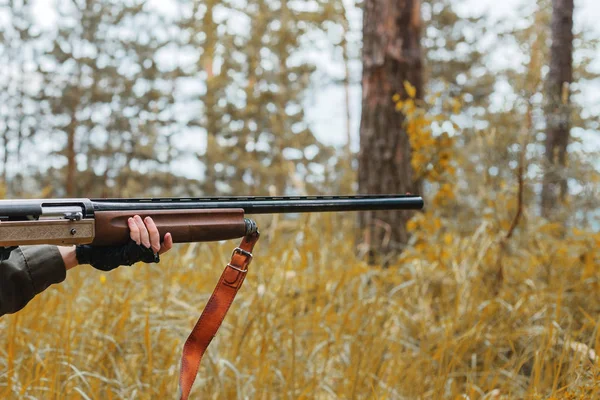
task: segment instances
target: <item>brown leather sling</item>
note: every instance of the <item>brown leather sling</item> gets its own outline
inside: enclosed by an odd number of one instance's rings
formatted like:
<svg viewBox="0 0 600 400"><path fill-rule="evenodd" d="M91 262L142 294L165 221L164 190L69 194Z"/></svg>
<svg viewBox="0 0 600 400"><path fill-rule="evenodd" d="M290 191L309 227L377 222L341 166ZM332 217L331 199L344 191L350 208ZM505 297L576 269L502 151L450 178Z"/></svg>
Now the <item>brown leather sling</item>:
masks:
<svg viewBox="0 0 600 400"><path fill-rule="evenodd" d="M179 394L180 400L187 400L198 371L202 357L219 328L228 310L244 280L252 258L252 251L259 237L258 232L243 238L240 246L233 251L230 263L226 266L214 291L202 313L184 345L182 357L179 384Z"/></svg>

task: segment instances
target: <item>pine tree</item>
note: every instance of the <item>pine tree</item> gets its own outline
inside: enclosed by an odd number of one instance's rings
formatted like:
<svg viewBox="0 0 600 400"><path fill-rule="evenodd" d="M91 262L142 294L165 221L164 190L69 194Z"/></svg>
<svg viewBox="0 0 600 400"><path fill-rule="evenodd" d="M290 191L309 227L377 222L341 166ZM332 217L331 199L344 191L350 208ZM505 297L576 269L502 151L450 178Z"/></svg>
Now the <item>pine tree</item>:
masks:
<svg viewBox="0 0 600 400"><path fill-rule="evenodd" d="M463 129L459 138L460 150L455 153L459 180L456 187L461 189L458 193L463 205L452 210L453 218L463 221L462 226L466 232L479 227L470 224L482 209L491 210L499 198L510 197L510 206L504 209L513 216L516 212L518 193L514 193L521 175L524 182L521 195L523 207L530 206L534 209L539 209L539 199L543 181L542 174L548 162L545 153L546 123L545 118L546 90L550 59L551 31L551 2L547 0L538 0L534 3L526 2L519 12L519 18L491 28L498 39L496 49L514 55L503 67L490 63L489 57L499 58L493 51L485 60L483 65L488 74L494 74L502 93L492 91L494 100L485 107L472 107L476 123L475 128ZM583 32L575 32L574 52L582 51L573 63L573 81L571 85L571 125L584 129L595 129L596 122L585 110L584 104L577 101L584 98L580 94L590 76L590 49L597 47L598 39L584 36ZM570 163L561 170L561 174L574 182L576 186L588 188L596 169L590 161L594 155L575 150L575 145L571 150ZM589 210L595 194L587 189L575 196L569 196L568 201L581 210ZM588 223L583 213L573 213L562 207L557 220L583 225Z"/></svg>
<svg viewBox="0 0 600 400"><path fill-rule="evenodd" d="M571 127L570 86L573 80L573 0L552 0L552 43L550 55L550 66L547 80L546 99L546 139L545 154L548 161L546 168L542 191L542 211L544 216L550 217L559 200L564 198L567 192L567 177L561 174L560 169L566 167L567 147Z"/></svg>
<svg viewBox="0 0 600 400"><path fill-rule="evenodd" d="M57 193L69 196L89 196L140 195L144 193L161 193L168 182L174 179L165 167L170 157L168 153L171 148L165 131L174 123L175 117L171 107L175 101L173 96L175 80L182 72L177 69L170 71L159 71L156 58L157 52L170 41L163 21L156 14L147 10L142 1L127 4L105 0L58 1L59 26L51 49L40 59L40 69L44 76L44 90L39 100L44 107L48 139L65 143L53 156L65 165L61 170L64 191L58 188ZM49 177L58 177L52 168L45 173Z"/></svg>
<svg viewBox="0 0 600 400"><path fill-rule="evenodd" d="M412 97L418 99L423 97L420 2L411 0L396 1L386 0L369 0L364 2L363 49L362 114L360 130L359 179L359 193L364 194L420 192L419 184L411 164L411 151L408 136L405 129L403 115L396 110L392 99L396 94L401 98ZM366 231L367 244L370 248L372 262L376 253L388 253L400 250L408 239L406 223L411 213L392 211L366 212L362 223Z"/></svg>
<svg viewBox="0 0 600 400"><path fill-rule="evenodd" d="M31 12L32 4L29 0L10 0L4 6L0 6L0 10L8 17L10 23L0 26L0 63L2 72L0 76L0 135L2 139L2 151L1 172L2 184L9 195L22 195L25 188L23 181L27 168L23 168L24 162L23 149L30 146L37 130L39 109L35 100L36 88L35 64L37 56L36 43L40 33L39 29L34 25Z"/></svg>
<svg viewBox="0 0 600 400"><path fill-rule="evenodd" d="M195 123L202 128L207 137L205 153L198 155L205 167L205 181L202 186L205 193L268 194L270 189L279 194L285 194L294 179L300 179L308 183L306 190L313 192L324 188L322 181L323 166L331 156L331 150L318 142L305 121L302 101L313 67L297 57L306 33L322 27L332 16L330 2L319 2L317 9L308 11L296 4L262 0L253 0L239 8L235 3L210 1L195 3L187 19L182 22L182 28L192 30L190 46L200 50L197 66L206 85L199 97L202 103L202 112ZM234 27L218 15L230 15L244 28Z"/></svg>

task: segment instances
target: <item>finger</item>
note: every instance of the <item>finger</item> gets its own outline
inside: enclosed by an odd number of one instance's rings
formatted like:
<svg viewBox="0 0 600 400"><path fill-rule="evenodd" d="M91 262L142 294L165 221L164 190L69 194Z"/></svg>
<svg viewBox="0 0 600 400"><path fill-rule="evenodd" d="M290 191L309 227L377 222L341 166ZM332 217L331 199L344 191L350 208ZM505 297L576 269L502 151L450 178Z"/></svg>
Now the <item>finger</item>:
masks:
<svg viewBox="0 0 600 400"><path fill-rule="evenodd" d="M152 249L155 253L159 251L161 247L160 242L160 234L157 227L151 217L146 217L144 220L146 226L149 234L150 243L152 247Z"/></svg>
<svg viewBox="0 0 600 400"><path fill-rule="evenodd" d="M139 245L140 243L140 234L139 229L133 218L128 218L128 224L130 231L130 238L134 241Z"/></svg>
<svg viewBox="0 0 600 400"><path fill-rule="evenodd" d="M150 248L150 241L148 231L144 223L139 215L134 216L134 220L140 232L140 236L141 244L147 248Z"/></svg>
<svg viewBox="0 0 600 400"><path fill-rule="evenodd" d="M167 233L164 238L159 254L162 254L168 251L172 248L173 244L173 242L172 235L169 233Z"/></svg>

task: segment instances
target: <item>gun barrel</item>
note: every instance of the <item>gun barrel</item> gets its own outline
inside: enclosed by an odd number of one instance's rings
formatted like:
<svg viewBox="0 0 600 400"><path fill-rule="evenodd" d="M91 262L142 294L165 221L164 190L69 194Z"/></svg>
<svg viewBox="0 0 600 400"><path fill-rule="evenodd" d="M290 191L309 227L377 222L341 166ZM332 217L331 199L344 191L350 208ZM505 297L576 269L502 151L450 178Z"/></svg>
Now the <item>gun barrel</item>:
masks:
<svg viewBox="0 0 600 400"><path fill-rule="evenodd" d="M162 198L140 199L90 199L94 211L129 211L191 209L243 209L246 214L300 213L309 212L329 212L352 211L385 210L417 210L423 208L423 200L420 196L406 195L360 195L358 196L295 196L273 197L216 197L194 198Z"/></svg>

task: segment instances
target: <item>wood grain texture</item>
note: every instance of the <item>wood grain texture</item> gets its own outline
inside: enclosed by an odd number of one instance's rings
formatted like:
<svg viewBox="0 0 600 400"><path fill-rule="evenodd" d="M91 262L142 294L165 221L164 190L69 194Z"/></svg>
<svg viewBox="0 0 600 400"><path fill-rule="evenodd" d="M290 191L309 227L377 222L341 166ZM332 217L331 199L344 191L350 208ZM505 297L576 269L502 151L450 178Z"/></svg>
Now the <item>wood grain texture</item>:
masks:
<svg viewBox="0 0 600 400"><path fill-rule="evenodd" d="M128 218L137 215L143 218L150 216L156 224L162 239L167 232L171 233L174 243L197 242L226 240L243 237L246 232L246 227L243 209L206 209L202 210L151 210L141 211L99 211L95 212L96 226L96 234L92 245L116 245L126 243L129 239L129 228L127 222Z"/></svg>

